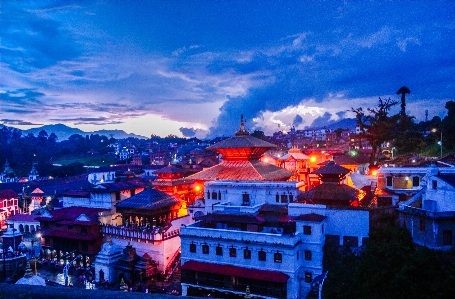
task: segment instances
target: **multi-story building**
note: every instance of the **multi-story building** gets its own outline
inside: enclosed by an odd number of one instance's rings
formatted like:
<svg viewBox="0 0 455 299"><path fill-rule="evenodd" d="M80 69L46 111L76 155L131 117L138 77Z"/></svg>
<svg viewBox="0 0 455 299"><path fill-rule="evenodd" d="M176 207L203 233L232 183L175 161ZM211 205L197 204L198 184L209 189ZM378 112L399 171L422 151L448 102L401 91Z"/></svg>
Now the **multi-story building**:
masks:
<svg viewBox="0 0 455 299"><path fill-rule="evenodd" d="M194 205L188 210L198 222L180 228L181 247L182 293L189 296L210 296L222 298L230 298L235 295L243 296L247 286L253 296L261 298L303 298L309 292L312 278L322 273L322 250L324 243L324 223L327 217L313 213L298 214L295 210L292 217L288 212L288 205L296 200L303 183L297 182L246 181L213 181L205 183L205 207Z"/></svg>
<svg viewBox="0 0 455 299"><path fill-rule="evenodd" d="M92 264L96 255L101 250L102 241L101 228L99 220L100 214L106 210L102 209L80 207L71 207L59 209L42 211L41 215L36 219L40 222L42 241L42 245L44 256L50 260L54 260L62 264L64 263L63 256L74 251L82 255L82 265L85 267Z"/></svg>
<svg viewBox="0 0 455 299"><path fill-rule="evenodd" d="M455 168L439 168L434 165L426 169L426 174L420 182L420 173L416 172L414 177L418 177L420 190L412 197L408 200L399 204L399 223L410 231L414 242L420 245L436 249L448 249L453 248L454 243L455 221Z"/></svg>
<svg viewBox="0 0 455 299"><path fill-rule="evenodd" d="M8 189L4 190L0 190L0 228L5 228L7 219L11 216L19 213L18 200L18 194L12 190Z"/></svg>

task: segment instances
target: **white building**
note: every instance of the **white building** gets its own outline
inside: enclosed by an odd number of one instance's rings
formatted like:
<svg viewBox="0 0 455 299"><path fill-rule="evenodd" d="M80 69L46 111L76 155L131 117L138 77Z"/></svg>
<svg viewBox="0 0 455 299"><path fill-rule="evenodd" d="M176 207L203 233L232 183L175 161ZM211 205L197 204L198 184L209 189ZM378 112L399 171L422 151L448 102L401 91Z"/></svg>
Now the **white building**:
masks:
<svg viewBox="0 0 455 299"><path fill-rule="evenodd" d="M310 290L312 279L322 273L322 261L323 255L325 216L310 212L299 214L294 210L294 216L288 215L288 205L296 199L301 183L291 182L253 182L214 181L205 183L205 203L206 215L197 217L196 223L182 227L180 231L181 244L182 296L205 296L222 297L225 292L242 296L248 286L252 296L263 298L304 298Z"/></svg>
<svg viewBox="0 0 455 299"><path fill-rule="evenodd" d="M408 200L399 204L399 220L401 225L410 231L414 242L417 244L435 249L440 249L445 250L453 248L455 235L455 168L439 168L434 165L426 169L426 174L423 179L422 186L422 190Z"/></svg>

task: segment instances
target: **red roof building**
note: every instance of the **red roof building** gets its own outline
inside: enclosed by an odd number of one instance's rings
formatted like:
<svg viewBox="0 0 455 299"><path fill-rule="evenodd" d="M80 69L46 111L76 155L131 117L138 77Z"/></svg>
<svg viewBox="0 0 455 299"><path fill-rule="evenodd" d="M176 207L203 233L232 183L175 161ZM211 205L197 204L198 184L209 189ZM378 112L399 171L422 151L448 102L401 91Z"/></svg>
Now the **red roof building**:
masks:
<svg viewBox="0 0 455 299"><path fill-rule="evenodd" d="M189 177L195 181L201 183L206 181L221 180L263 181L286 181L293 175L290 171L271 164L260 161L261 156L267 151L276 147L276 145L252 136L245 130L244 125L243 116L242 114L240 129L236 133L234 137L226 139L207 148L213 150L222 155L222 162L219 164L202 171Z"/></svg>
<svg viewBox="0 0 455 299"><path fill-rule="evenodd" d="M5 224L6 220L12 215L16 215L19 211L18 202L18 194L12 190L8 189L4 189L6 190L0 190L0 228L2 228L7 225Z"/></svg>
<svg viewBox="0 0 455 299"><path fill-rule="evenodd" d="M50 211L46 210L36 219L40 221L42 240L42 247L47 258L61 262L62 255L73 252L83 255L82 263L84 267L93 262L96 255L101 250L102 240L102 236L100 226L99 215L107 210L102 209L79 207L62 208Z"/></svg>

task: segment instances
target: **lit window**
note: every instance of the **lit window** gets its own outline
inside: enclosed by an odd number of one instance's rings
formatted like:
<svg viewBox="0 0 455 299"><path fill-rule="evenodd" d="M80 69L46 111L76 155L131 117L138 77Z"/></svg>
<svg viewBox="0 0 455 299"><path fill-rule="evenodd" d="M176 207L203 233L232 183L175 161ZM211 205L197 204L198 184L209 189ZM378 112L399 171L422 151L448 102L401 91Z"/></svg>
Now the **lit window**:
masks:
<svg viewBox="0 0 455 299"><path fill-rule="evenodd" d="M282 254L278 252L277 252L275 253L274 254L274 262L277 263L282 263Z"/></svg>
<svg viewBox="0 0 455 299"><path fill-rule="evenodd" d="M305 282L307 283L311 283L312 281L312 273L308 272L305 272Z"/></svg>

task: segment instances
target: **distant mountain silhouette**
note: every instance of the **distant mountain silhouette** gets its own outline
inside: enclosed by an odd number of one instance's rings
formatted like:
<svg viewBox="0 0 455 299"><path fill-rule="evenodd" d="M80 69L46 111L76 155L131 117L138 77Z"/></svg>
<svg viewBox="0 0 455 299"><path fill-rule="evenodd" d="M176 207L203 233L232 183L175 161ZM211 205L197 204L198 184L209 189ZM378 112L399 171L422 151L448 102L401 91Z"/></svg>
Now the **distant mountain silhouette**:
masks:
<svg viewBox="0 0 455 299"><path fill-rule="evenodd" d="M103 135L109 138L112 133L114 139L125 139L131 137L142 139L147 139L147 137L142 136L130 133L126 133L125 131L121 130L101 130L90 132L85 132L79 129L69 127L63 124L55 124L51 125L45 125L41 127L34 128L26 130L22 130L23 135L28 135L26 134L33 133L36 137L41 130L45 130L49 136L52 132L58 137L58 141L67 140L71 135L78 134L84 136L94 134Z"/></svg>

